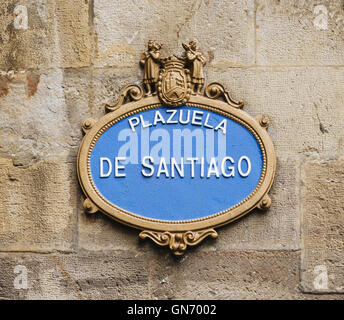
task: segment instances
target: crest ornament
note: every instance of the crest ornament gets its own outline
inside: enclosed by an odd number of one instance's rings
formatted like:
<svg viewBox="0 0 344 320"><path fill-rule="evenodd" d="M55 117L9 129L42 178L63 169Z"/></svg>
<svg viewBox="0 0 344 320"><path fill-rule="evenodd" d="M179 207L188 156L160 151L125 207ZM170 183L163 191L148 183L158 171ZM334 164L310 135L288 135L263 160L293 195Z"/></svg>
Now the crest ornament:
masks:
<svg viewBox="0 0 344 320"><path fill-rule="evenodd" d="M160 52L162 45L150 39L147 51L142 54L140 64L143 69L143 85L127 85L114 105L106 105L107 114L98 120L88 119L83 123L84 138L79 149L77 164L79 182L85 195L84 210L91 215L99 211L119 222L141 230L139 237L143 239L149 238L159 246L168 246L175 255L182 255L188 247L197 245L206 238L216 239L218 235L215 229L242 217L255 209L266 211L272 202L268 194L275 176L276 160L273 144L267 132L270 121L265 115L251 116L242 109L245 103L235 101L222 84L215 82L205 86L204 67L207 59L198 49L195 40L183 45L185 52L183 57L172 56L163 58Z"/></svg>
<svg viewBox="0 0 344 320"><path fill-rule="evenodd" d="M168 105L173 106L179 106L185 103L189 100L191 91L191 85L190 81L189 70L185 68L185 62L175 56L171 56L163 61L163 68L160 72L159 76L158 89L159 98Z"/></svg>

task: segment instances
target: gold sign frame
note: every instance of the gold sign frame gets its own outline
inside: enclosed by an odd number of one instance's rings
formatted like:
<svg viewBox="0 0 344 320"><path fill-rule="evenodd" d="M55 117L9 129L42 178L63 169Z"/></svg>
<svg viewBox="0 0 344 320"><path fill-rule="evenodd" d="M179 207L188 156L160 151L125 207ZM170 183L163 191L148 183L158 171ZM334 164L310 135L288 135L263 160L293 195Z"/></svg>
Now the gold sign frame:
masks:
<svg viewBox="0 0 344 320"><path fill-rule="evenodd" d="M219 95L213 95L216 99L205 96L191 96L186 105L213 111L235 120L247 128L255 137L260 146L263 156L263 168L261 177L257 186L249 196L233 207L221 212L198 219L179 221L164 221L147 218L122 209L110 203L102 197L92 181L89 164L89 157L93 147L102 133L111 126L122 119L142 111L159 107L163 105L157 96L138 99L116 108L96 122L92 120L86 120L83 126L83 130L86 134L79 149L77 170L80 184L85 195L84 208L89 213L100 211L119 222L135 228L143 230L140 234L141 239L148 237L160 245L169 245L175 254L182 254L188 245L196 245L207 236L217 237L217 232L213 229L229 223L243 216L255 208L266 209L270 207L271 200L268 194L274 179L276 164L276 160L273 143L267 133L268 121L265 116L252 117L239 108L242 104L235 104L232 100L222 101L218 99ZM206 93L213 92L215 88L221 92L223 97L229 96L220 84L215 83L209 85L206 89ZM140 87L131 86L132 95L136 90L141 91Z"/></svg>
<svg viewBox="0 0 344 320"><path fill-rule="evenodd" d="M160 246L169 246L173 253L177 255L183 254L188 246L195 246L208 236L217 238L217 233L214 229L238 219L256 208L263 210L268 209L272 203L268 194L274 179L276 167L276 158L273 144L266 130L269 124L268 118L260 115L254 118L242 110L244 102L235 102L221 84L215 82L206 86L203 95L202 90L205 81L203 68L206 63L206 58L198 50L195 40L183 45L185 52L184 59L173 56L164 59L160 58L160 49L163 45L151 40L148 43L148 50L142 56L140 63L144 69L143 81L146 92L139 85L130 85L125 88L114 106L105 106L109 113L97 121L90 119L86 120L83 125L83 130L86 134L80 146L77 161L77 171L80 184L86 198L83 204L86 211L91 214L100 211L116 221L141 230L140 239L150 238ZM171 107L178 107L184 104L188 106L212 111L234 120L249 130L259 144L263 157L263 167L259 182L253 191L243 200L232 207L218 213L197 219L177 221L170 221L147 218L125 210L106 200L97 189L92 179L90 168L90 156L94 146L102 133L121 120L137 113L167 105Z"/></svg>

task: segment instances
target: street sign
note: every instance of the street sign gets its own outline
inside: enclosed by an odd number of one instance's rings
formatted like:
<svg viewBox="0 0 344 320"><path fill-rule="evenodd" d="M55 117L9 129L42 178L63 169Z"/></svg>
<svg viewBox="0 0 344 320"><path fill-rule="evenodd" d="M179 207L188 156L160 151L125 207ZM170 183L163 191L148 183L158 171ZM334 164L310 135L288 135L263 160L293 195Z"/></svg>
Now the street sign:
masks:
<svg viewBox="0 0 344 320"><path fill-rule="evenodd" d="M220 84L212 83L205 88L204 95L199 94L200 80L193 81L194 69L184 69L188 64L186 60L173 56L164 60L159 60L161 67L160 73L151 82L146 81L147 87L146 96L140 86L134 85L126 87L116 106L108 106L109 113L97 121L87 120L83 127L86 135L79 149L78 164L78 172L80 183L86 196L84 207L90 213L101 211L116 220L142 230L140 238L148 237L160 245L169 245L173 252L178 255L183 254L188 245L195 245L208 236L217 237L214 227L221 226L237 219L255 208L266 209L270 206L271 200L267 194L272 184L275 172L275 157L273 145L266 131L268 120L265 116L252 117L242 110L243 102L235 103Z"/></svg>

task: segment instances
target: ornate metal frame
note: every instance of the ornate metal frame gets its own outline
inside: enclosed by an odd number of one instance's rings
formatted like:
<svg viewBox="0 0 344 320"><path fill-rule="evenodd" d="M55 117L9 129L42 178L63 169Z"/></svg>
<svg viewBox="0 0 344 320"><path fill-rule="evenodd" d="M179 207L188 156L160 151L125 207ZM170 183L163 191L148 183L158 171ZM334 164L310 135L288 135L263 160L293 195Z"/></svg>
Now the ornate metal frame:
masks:
<svg viewBox="0 0 344 320"><path fill-rule="evenodd" d="M159 245L164 246L169 246L173 253L177 255L183 254L188 246L195 246L207 237L217 238L217 232L213 229L229 223L243 216L255 208L263 210L268 209L272 203L268 194L274 179L276 167L276 160L273 143L266 131L269 124L268 118L261 115L254 118L242 110L244 102L235 102L220 83L212 83L206 86L203 97L199 92L191 94L189 70L184 69L186 73L187 85L183 86L188 90L179 104L174 101L168 101L168 97L161 98L161 88L165 73L165 69L161 69L157 81L159 94L145 96L142 88L136 84L125 87L117 103L113 106L106 105L106 110L110 112L97 121L90 119L86 120L83 125L83 130L86 134L79 148L77 163L77 169L79 181L86 198L83 204L86 211L91 214L100 211L112 218L126 225L142 230L139 235L141 239L149 238ZM223 211L198 219L178 221L159 220L147 218L125 210L106 200L100 193L93 182L90 170L90 156L95 144L103 132L122 119L143 111L160 107L163 103L175 107L184 104L216 112L234 120L244 126L253 134L259 145L263 155L263 170L258 184L252 193L239 203ZM171 65L183 68L182 59L174 56L164 60ZM196 54L201 54L191 50L187 44L183 47ZM156 53L160 46L153 47ZM195 42L190 43L195 49ZM146 58L149 53L145 53Z"/></svg>
<svg viewBox="0 0 344 320"><path fill-rule="evenodd" d="M134 100L123 105L119 102L116 106L106 108L113 111L96 122L89 119L84 122L83 129L86 134L79 149L78 158L78 177L85 196L84 207L89 214L99 211L124 224L143 230L140 234L141 240L148 237L160 245L169 245L176 255L182 254L188 245L196 245L208 236L216 238L217 234L213 228L227 224L243 216L255 208L266 209L270 207L271 200L268 194L274 178L276 162L273 144L266 130L268 126L268 119L262 115L254 119L241 109L243 103L235 103L219 83L214 83L207 86L204 96L191 96L187 104L214 111L236 120L249 129L259 142L263 155L263 172L259 183L255 190L245 199L240 203L222 212L199 219L169 222L142 217L111 204L101 196L92 181L89 166L89 156L93 147L103 131L122 119L141 111L161 106L161 102L157 96L137 99L137 93L143 90L135 85L126 90L125 97L129 96ZM224 101L218 100L223 95Z"/></svg>

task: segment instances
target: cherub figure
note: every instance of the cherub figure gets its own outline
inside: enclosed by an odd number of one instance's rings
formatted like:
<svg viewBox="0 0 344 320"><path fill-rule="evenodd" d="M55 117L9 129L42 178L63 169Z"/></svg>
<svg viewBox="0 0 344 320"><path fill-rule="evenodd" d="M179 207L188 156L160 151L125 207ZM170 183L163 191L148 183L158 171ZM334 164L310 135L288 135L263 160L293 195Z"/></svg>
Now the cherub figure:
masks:
<svg viewBox="0 0 344 320"><path fill-rule="evenodd" d="M163 46L152 40L149 40L148 45L148 51L144 52L141 58L140 63L144 68L143 81L146 87L147 91L146 95L148 96L155 95L157 88L156 84L158 80L160 68L160 48Z"/></svg>
<svg viewBox="0 0 344 320"><path fill-rule="evenodd" d="M183 48L185 49L185 53L187 61L190 66L190 69L191 81L193 84L193 93L194 95L199 94L201 94L201 90L205 81L204 75L203 68L206 63L206 59L202 54L201 52L197 52L197 48L196 41L191 41L187 44L183 43Z"/></svg>

